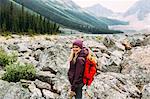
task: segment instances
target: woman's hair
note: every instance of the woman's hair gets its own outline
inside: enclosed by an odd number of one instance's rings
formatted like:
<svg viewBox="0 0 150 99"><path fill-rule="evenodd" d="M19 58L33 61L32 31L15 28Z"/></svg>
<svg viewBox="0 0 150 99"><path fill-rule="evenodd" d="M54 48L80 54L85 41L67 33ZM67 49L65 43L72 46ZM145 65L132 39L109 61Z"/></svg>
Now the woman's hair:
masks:
<svg viewBox="0 0 150 99"><path fill-rule="evenodd" d="M69 61L73 61L72 60L75 54L73 53L73 49L71 49L70 58L69 56Z"/></svg>
<svg viewBox="0 0 150 99"><path fill-rule="evenodd" d="M87 57L87 59L92 60L94 60L97 64L97 59L95 54L94 54L90 48L88 48L89 53Z"/></svg>
<svg viewBox="0 0 150 99"><path fill-rule="evenodd" d="M96 58L96 56L94 56L93 52L88 48L89 53L87 57L89 59L94 58L92 57ZM69 61L72 61L73 57L74 59L75 54L74 54L72 49L71 48L70 58L69 56ZM96 59L95 58L95 60L96 60Z"/></svg>

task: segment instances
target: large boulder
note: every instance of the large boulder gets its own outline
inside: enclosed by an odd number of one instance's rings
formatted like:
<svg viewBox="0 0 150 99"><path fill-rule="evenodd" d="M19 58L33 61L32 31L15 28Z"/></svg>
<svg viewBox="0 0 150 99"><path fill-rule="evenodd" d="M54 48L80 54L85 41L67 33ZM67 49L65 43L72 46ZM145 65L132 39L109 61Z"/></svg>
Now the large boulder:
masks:
<svg viewBox="0 0 150 99"><path fill-rule="evenodd" d="M58 94L56 94L48 90L44 89L42 91L45 98L43 99L58 99Z"/></svg>
<svg viewBox="0 0 150 99"><path fill-rule="evenodd" d="M36 79L34 83L35 84L37 88L42 89L52 90L51 89L51 85L45 82L39 81L41 80Z"/></svg>
<svg viewBox="0 0 150 99"><path fill-rule="evenodd" d="M31 99L33 99L42 98L42 94L40 89L36 88L36 86L32 81L28 88L32 94L31 97Z"/></svg>
<svg viewBox="0 0 150 99"><path fill-rule="evenodd" d="M100 61L100 66L99 64L98 69L100 69L100 71L107 72L118 72L119 73L120 72L122 68L121 65L123 57L124 52L122 51L118 51L117 50L110 52L111 51L102 54L102 55L98 60L99 63Z"/></svg>
<svg viewBox="0 0 150 99"><path fill-rule="evenodd" d="M45 89L45 91L43 92L48 93L46 92L50 93L46 90L48 90L58 95L64 99L66 98L66 94L68 94L69 87L68 86L70 85L68 80L66 76L60 75L55 75L48 71L41 71L37 73L36 78L40 80L37 80L34 82L36 86L40 89Z"/></svg>
<svg viewBox="0 0 150 99"><path fill-rule="evenodd" d="M38 67L41 71L43 68L47 68L47 67L51 68L51 70L57 73L60 73L65 75L67 71L66 67L67 69L66 63L68 60L70 51L69 46L67 46L64 44L57 44L53 46L52 46L49 48L45 49L41 55L39 57L39 62Z"/></svg>
<svg viewBox="0 0 150 99"><path fill-rule="evenodd" d="M146 45L150 45L150 35L147 35L144 39L143 43L146 47Z"/></svg>
<svg viewBox="0 0 150 99"><path fill-rule="evenodd" d="M148 45L149 46L137 47L131 50L130 55L127 54L127 56L124 56L123 64L122 65L122 69L121 73L128 75L132 82L136 85L144 85L150 83L150 76L149 78L150 72L150 60L149 62L150 58L150 46Z"/></svg>
<svg viewBox="0 0 150 99"><path fill-rule="evenodd" d="M145 85L142 90L142 98L140 99L150 99L150 83L146 85Z"/></svg>
<svg viewBox="0 0 150 99"><path fill-rule="evenodd" d="M29 91L28 90L23 88L21 85L21 83L9 83L5 81L1 80L0 81L0 99L30 99L30 95L31 95Z"/></svg>
<svg viewBox="0 0 150 99"><path fill-rule="evenodd" d="M112 35L110 36L106 36L103 41L103 43L106 47L110 48L115 46L115 40Z"/></svg>
<svg viewBox="0 0 150 99"><path fill-rule="evenodd" d="M141 93L140 90L130 81L126 79L128 78L124 75L118 73L114 73L109 72L105 73L102 73L95 77L95 79L92 84L93 88L92 92L94 92L94 96L93 98L95 99L94 97L98 97L96 99L139 99L141 97Z"/></svg>
<svg viewBox="0 0 150 99"><path fill-rule="evenodd" d="M144 44L144 42L145 36L143 35L138 35L137 34L127 37L128 40L132 47L141 46L145 45Z"/></svg>

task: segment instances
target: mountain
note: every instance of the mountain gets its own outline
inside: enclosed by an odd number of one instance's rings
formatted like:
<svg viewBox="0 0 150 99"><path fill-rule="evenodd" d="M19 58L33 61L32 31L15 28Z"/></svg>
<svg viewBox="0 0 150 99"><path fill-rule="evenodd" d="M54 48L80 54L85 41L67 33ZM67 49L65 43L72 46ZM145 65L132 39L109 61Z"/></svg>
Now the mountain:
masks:
<svg viewBox="0 0 150 99"><path fill-rule="evenodd" d="M108 9L104 7L100 4L96 4L90 7L84 8L84 9L97 16L98 17L105 17L112 16L114 12L109 9Z"/></svg>
<svg viewBox="0 0 150 99"><path fill-rule="evenodd" d="M84 8L85 11L90 14L95 16L101 21L105 23L109 26L114 25L128 25L128 22L117 20L119 19L111 19L111 17L115 17L121 15L120 13L115 13L109 9L106 8L99 4L96 4L90 7Z"/></svg>
<svg viewBox="0 0 150 99"><path fill-rule="evenodd" d="M140 0L138 1L131 7L125 12L124 17L130 16L134 15L135 16L140 20L143 20L149 13L150 15L150 5L149 7L150 3L150 0Z"/></svg>
<svg viewBox="0 0 150 99"><path fill-rule="evenodd" d="M115 19L108 18L104 17L100 17L99 19L104 21L106 24L110 26L115 25L128 25L130 23L128 22L122 21Z"/></svg>
<svg viewBox="0 0 150 99"><path fill-rule="evenodd" d="M55 5L59 7L61 6L65 8L76 9L77 9L81 8L72 1L70 0L40 0L46 3L47 5L51 4L49 3L52 2L58 5Z"/></svg>
<svg viewBox="0 0 150 99"><path fill-rule="evenodd" d="M77 30L85 32L89 32L106 33L113 33L116 31L112 31L108 29L108 25L106 23L87 13L74 3L73 1L69 0L12 0L20 4L22 4L26 7L44 16L52 21L62 25L68 28Z"/></svg>

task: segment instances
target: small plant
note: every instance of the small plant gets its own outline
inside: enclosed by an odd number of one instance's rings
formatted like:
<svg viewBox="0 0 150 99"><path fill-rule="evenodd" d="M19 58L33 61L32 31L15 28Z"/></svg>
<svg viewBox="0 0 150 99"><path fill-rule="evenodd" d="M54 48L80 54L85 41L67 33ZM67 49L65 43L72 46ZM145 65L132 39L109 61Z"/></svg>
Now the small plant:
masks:
<svg viewBox="0 0 150 99"><path fill-rule="evenodd" d="M17 61L17 55L15 53L7 54L1 47L0 50L0 66L5 67L7 65L12 64L12 63Z"/></svg>
<svg viewBox="0 0 150 99"><path fill-rule="evenodd" d="M29 29L27 35L30 35L28 36L32 37L37 34L33 31L34 30Z"/></svg>
<svg viewBox="0 0 150 99"><path fill-rule="evenodd" d="M17 82L21 80L19 79L24 79L31 80L35 78L36 70L34 66L30 64L25 63L27 64L13 63L15 64L11 64L7 65L5 69L6 69L6 72L2 78L4 80L11 82Z"/></svg>
<svg viewBox="0 0 150 99"><path fill-rule="evenodd" d="M100 41L104 38L102 36L96 36L96 40Z"/></svg>
<svg viewBox="0 0 150 99"><path fill-rule="evenodd" d="M5 37L11 37L12 33L13 32L2 32L1 35Z"/></svg>

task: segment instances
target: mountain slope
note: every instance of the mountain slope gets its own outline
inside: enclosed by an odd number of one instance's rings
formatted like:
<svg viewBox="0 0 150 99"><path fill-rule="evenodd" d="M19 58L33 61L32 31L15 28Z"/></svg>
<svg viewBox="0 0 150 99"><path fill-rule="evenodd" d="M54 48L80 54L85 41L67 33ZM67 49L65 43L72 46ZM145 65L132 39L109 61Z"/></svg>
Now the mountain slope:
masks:
<svg viewBox="0 0 150 99"><path fill-rule="evenodd" d="M126 17L132 15L136 16L139 20L143 20L145 16L146 17L149 13L150 15L150 5L149 7L150 3L150 0L140 0L136 2L132 7L127 10L127 12L123 15Z"/></svg>
<svg viewBox="0 0 150 99"><path fill-rule="evenodd" d="M99 4L96 4L90 7L84 8L84 9L97 16L98 17L105 17L112 16L113 12L114 11L110 11L112 10L106 8Z"/></svg>
<svg viewBox="0 0 150 99"><path fill-rule="evenodd" d="M107 33L112 31L109 30L107 24L86 13L79 8L81 7L75 6L77 5L72 2L70 2L71 0L52 0L13 0L20 4L22 4L26 7L46 17L51 20L64 26L69 27L69 28L78 30L86 32L93 32L93 29L96 33L96 29L98 33ZM111 32L115 32L116 31L113 31ZM67 5L65 4L68 3ZM63 2L64 1L66 2Z"/></svg>
<svg viewBox="0 0 150 99"><path fill-rule="evenodd" d="M58 5L66 8L74 9L78 9L81 8L72 1L70 0L41 0L44 2L48 4L48 3L52 2Z"/></svg>
<svg viewBox="0 0 150 99"><path fill-rule="evenodd" d="M103 20L106 24L110 26L115 25L128 25L130 23L128 22L122 21L114 19L107 18L103 17L100 17L99 20Z"/></svg>

